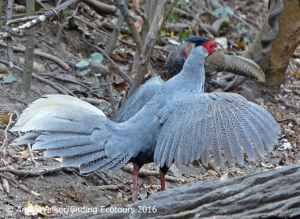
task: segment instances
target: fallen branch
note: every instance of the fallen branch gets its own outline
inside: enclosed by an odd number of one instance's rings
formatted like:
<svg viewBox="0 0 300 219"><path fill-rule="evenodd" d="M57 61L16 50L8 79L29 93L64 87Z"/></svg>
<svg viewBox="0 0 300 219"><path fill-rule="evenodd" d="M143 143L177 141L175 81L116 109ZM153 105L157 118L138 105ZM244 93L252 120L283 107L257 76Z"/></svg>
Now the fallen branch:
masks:
<svg viewBox="0 0 300 219"><path fill-rule="evenodd" d="M300 197L299 193L300 181L300 163L268 171L258 172L243 176L222 180L211 180L185 185L154 194L147 199L136 202L129 207L135 210L122 213L105 214L105 219L114 218L176 218L229 218L233 219L246 218L300 218ZM96 215L88 214L75 215L64 217L65 219L86 218L93 219L104 218L99 211ZM153 210L156 210L151 212L142 212L138 210L143 208Z"/></svg>
<svg viewBox="0 0 300 219"><path fill-rule="evenodd" d="M39 176L49 174L53 174L57 172L66 170L70 171L69 167L59 167L51 169L40 169L36 171L32 171L11 169L10 167L3 167L5 168L0 168L0 172L7 172L17 176L23 177L32 176ZM73 168L73 167L71 168L76 169L75 167Z"/></svg>
<svg viewBox="0 0 300 219"><path fill-rule="evenodd" d="M19 35L23 33L24 31L29 29L46 21L58 14L63 10L68 7L73 5L80 1L78 0L68 0L63 3L55 8L50 10L44 14L39 16L36 18L20 26L13 28L11 28L7 26L4 29L5 32L1 32L0 35L0 39L10 37L10 35Z"/></svg>
<svg viewBox="0 0 300 219"><path fill-rule="evenodd" d="M64 69L67 71L71 71L71 69L69 65L64 62L60 59L52 55L42 52L38 51L34 51L34 55L39 56L40 56L47 59L57 63L59 65ZM16 46L14 46L12 47L14 51L19 52L25 52L25 50L27 49ZM0 46L5 47L8 45L2 42L0 42Z"/></svg>
<svg viewBox="0 0 300 219"><path fill-rule="evenodd" d="M60 93L62 94L66 94L67 96L68 92L67 92L63 89L56 85L52 82L39 76L35 73L32 73L32 77L37 79L47 84L55 89ZM13 68L21 72L23 72L23 69L17 66L13 66ZM0 63L2 63L8 65L9 65L9 62L5 60L0 59Z"/></svg>
<svg viewBox="0 0 300 219"><path fill-rule="evenodd" d="M39 73L36 75L44 77L51 77L57 80L69 83L76 84L77 84L87 89L87 91L91 91L91 88L88 86L82 83L68 79L52 75L53 74L47 73Z"/></svg>

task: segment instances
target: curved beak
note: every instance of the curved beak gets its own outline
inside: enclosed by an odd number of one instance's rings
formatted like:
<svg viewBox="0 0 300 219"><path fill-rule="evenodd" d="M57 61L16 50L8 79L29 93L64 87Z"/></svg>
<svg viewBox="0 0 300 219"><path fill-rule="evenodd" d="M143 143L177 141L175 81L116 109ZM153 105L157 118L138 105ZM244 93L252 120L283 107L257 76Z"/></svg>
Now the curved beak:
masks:
<svg viewBox="0 0 300 219"><path fill-rule="evenodd" d="M218 51L216 50L222 51L222 47L218 45L217 46L214 50L214 51Z"/></svg>

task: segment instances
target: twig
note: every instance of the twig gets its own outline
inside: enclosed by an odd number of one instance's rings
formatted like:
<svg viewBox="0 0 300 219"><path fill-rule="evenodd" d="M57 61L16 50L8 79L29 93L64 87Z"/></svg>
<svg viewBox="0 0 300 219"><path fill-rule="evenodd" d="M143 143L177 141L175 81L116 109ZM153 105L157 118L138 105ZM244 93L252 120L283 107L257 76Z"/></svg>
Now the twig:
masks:
<svg viewBox="0 0 300 219"><path fill-rule="evenodd" d="M148 34L141 54L140 57L140 62L137 69L137 73L136 74L132 85L130 88L128 95L129 97L145 80L145 76L147 73L146 69L150 60L149 59L159 31L162 25L165 6L167 2L167 0L159 0L157 7L157 9L155 12L154 18Z"/></svg>
<svg viewBox="0 0 300 219"><path fill-rule="evenodd" d="M69 93L70 95L75 96L71 91L62 85L58 83L53 83L56 85L60 87Z"/></svg>
<svg viewBox="0 0 300 219"><path fill-rule="evenodd" d="M159 172L152 171L141 169L139 171L139 176L151 176L160 177ZM133 173L133 166L130 164L128 164L123 167L122 166L122 170L127 171L125 172ZM165 178L167 180L176 182L183 181L185 180L178 178L166 175Z"/></svg>
<svg viewBox="0 0 300 219"><path fill-rule="evenodd" d="M67 167L59 167L51 169L42 169L35 171L18 170L9 168L10 167L2 167L4 168L0 168L0 173L3 172L7 172L17 176L23 177L32 176L39 176L48 174L52 174L63 170L69 170L69 168ZM71 168L77 169L79 169L75 167L73 167Z"/></svg>
<svg viewBox="0 0 300 219"><path fill-rule="evenodd" d="M9 25L17 23L30 21L38 17L36 16L27 16L29 17L24 17L11 20L7 22L6 23L7 26L9 26Z"/></svg>
<svg viewBox="0 0 300 219"><path fill-rule="evenodd" d="M10 180L15 184L17 185L14 187L19 188L23 191L29 194L31 194L30 191L24 188L14 179L5 175L0 173L0 176L8 180Z"/></svg>
<svg viewBox="0 0 300 219"><path fill-rule="evenodd" d="M124 16L121 14L120 14L116 25L112 33L108 43L107 44L105 48L105 52L108 56L111 55L112 52L119 34L121 31L124 20ZM125 2L126 8L131 0L125 0ZM103 64L105 63L103 62L102 62Z"/></svg>
<svg viewBox="0 0 300 219"><path fill-rule="evenodd" d="M12 99L24 104L24 105L28 105L30 104L25 101L18 98L12 97Z"/></svg>
<svg viewBox="0 0 300 219"><path fill-rule="evenodd" d="M111 190L119 190L120 189L119 186L115 185L103 185L101 186L96 186L92 189L96 189Z"/></svg>
<svg viewBox="0 0 300 219"><path fill-rule="evenodd" d="M105 185L109 185L109 183L102 175L97 172L93 172L93 174L95 174L99 179L100 177L100 181L101 179Z"/></svg>
<svg viewBox="0 0 300 219"><path fill-rule="evenodd" d="M57 63L60 66L67 71L71 71L71 70L70 66L60 59L52 55L42 52L38 51L34 51L34 55L43 57L44 58L45 58ZM25 48L17 47L18 46L14 46L12 47L14 51L21 52L25 52ZM0 46L5 47L8 45L2 42L0 42Z"/></svg>
<svg viewBox="0 0 300 219"><path fill-rule="evenodd" d="M64 90L60 88L60 87L56 85L52 82L48 80L41 77L34 73L32 73L32 77L37 79L49 85L58 91L62 94L69 94ZM0 63L2 63L8 65L9 65L9 62L5 60L1 59L0 58ZM19 71L23 72L23 69L17 66L13 66L13 68Z"/></svg>
<svg viewBox="0 0 300 219"><path fill-rule="evenodd" d="M12 122L12 117L15 113L14 112L12 113L11 114L9 118L9 122L6 127L5 132L5 138L2 145L0 149L1 150L2 150L4 146L6 150L6 143L8 138L7 133L10 126Z"/></svg>
<svg viewBox="0 0 300 219"><path fill-rule="evenodd" d="M14 98L10 96L10 95L6 90L1 87L0 87L2 91L4 91L6 94L11 100L14 104L16 104ZM23 110L22 105L20 108L21 113ZM7 61L6 60L6 62L7 62Z"/></svg>
<svg viewBox="0 0 300 219"><path fill-rule="evenodd" d="M143 44L140 37L139 33L136 28L132 17L130 13L123 0L116 0L114 1L120 10L124 17L131 31L134 41L137 46L138 53L141 54L143 46Z"/></svg>
<svg viewBox="0 0 300 219"><path fill-rule="evenodd" d="M49 73L39 73L36 75L46 77L51 77L61 81L70 83L77 84L85 88L89 91L91 91L91 88L88 86L82 83L75 81L64 78L63 78L56 76L53 75Z"/></svg>
<svg viewBox="0 0 300 219"><path fill-rule="evenodd" d="M98 105L102 103L106 103L109 107L110 105L110 103L105 100L101 99L97 99L87 98L81 97L80 99L87 102L91 104Z"/></svg>
<svg viewBox="0 0 300 219"><path fill-rule="evenodd" d="M117 109L114 97L112 91L113 91L112 87L112 83L110 79L110 75L108 75L106 76L107 88L108 94L111 105L113 112L113 116L115 116L117 112Z"/></svg>
<svg viewBox="0 0 300 219"><path fill-rule="evenodd" d="M7 39L7 59L9 62L10 69L11 68L13 68L13 52L12 39L10 34L8 31L8 35L9 37ZM10 20L12 16L12 12L14 1L15 0L9 0L7 4L7 8L6 13L7 17L6 20L8 21Z"/></svg>

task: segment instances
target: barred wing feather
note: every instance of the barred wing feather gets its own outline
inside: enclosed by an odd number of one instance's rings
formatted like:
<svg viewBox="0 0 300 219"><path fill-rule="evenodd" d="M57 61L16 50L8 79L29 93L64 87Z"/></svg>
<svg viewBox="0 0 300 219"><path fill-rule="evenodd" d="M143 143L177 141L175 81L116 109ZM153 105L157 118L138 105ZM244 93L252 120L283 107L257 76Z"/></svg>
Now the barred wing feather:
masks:
<svg viewBox="0 0 300 219"><path fill-rule="evenodd" d="M204 165L208 164L210 154L212 154L217 164L221 167L224 163L224 157L230 165L234 166L236 161L242 165L244 161L243 152L247 154L248 158L253 161L255 158L255 149L259 156L264 156L264 144L269 151L273 148L273 145L278 143L277 135L281 132L279 126L272 116L262 107L248 101L240 95L227 93L186 93L181 92L168 104L166 104L161 110L158 115L163 126L159 136L158 137L154 155L154 161L162 167L165 165L170 167L173 162L187 164L197 159L201 158Z"/></svg>

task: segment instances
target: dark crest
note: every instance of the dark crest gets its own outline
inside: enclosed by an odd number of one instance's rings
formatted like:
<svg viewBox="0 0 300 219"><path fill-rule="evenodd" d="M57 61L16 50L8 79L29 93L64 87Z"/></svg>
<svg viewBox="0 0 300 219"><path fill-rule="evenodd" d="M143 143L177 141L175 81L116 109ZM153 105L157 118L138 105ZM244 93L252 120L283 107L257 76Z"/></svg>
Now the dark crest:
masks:
<svg viewBox="0 0 300 219"><path fill-rule="evenodd" d="M204 45L206 43L209 41L211 41L207 39L202 37L192 36L194 37L189 37L182 40L182 41L187 42L194 43L195 45L195 47Z"/></svg>

